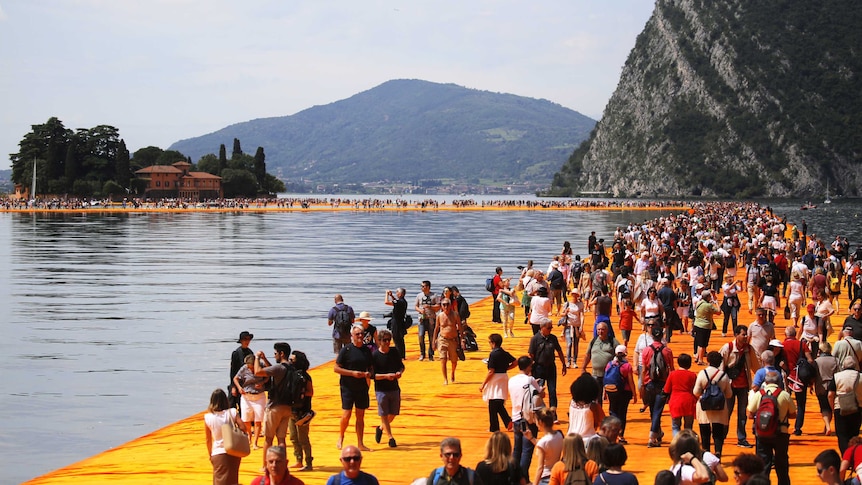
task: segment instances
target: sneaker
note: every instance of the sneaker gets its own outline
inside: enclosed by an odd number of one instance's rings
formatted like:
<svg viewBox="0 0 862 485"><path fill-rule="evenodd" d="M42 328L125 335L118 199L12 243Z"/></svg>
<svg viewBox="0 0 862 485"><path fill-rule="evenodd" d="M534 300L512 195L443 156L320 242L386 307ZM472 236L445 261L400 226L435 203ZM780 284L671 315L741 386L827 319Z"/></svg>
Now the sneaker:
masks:
<svg viewBox="0 0 862 485"><path fill-rule="evenodd" d="M425 356L423 355L421 355L418 360L420 361L424 361L425 360Z"/></svg>
<svg viewBox="0 0 862 485"><path fill-rule="evenodd" d="M303 472L301 471L313 471L313 469L312 465L306 465L304 466L297 471Z"/></svg>
<svg viewBox="0 0 862 485"><path fill-rule="evenodd" d="M383 430L379 425L375 429L375 440L378 444L381 442Z"/></svg>
<svg viewBox="0 0 862 485"><path fill-rule="evenodd" d="M310 410L296 420L296 426L303 426L307 424L316 416L316 411Z"/></svg>
<svg viewBox="0 0 862 485"><path fill-rule="evenodd" d="M742 441L738 441L737 446L743 448L753 448L753 445L748 442L746 441L748 440L740 440Z"/></svg>
<svg viewBox="0 0 862 485"><path fill-rule="evenodd" d="M797 436L801 436L802 435L802 431L800 429L796 429L793 434L793 435Z"/></svg>
<svg viewBox="0 0 862 485"><path fill-rule="evenodd" d="M388 446L392 448L398 447L395 439L394 438L390 438L388 442Z"/></svg>
<svg viewBox="0 0 862 485"><path fill-rule="evenodd" d="M656 441L650 441L647 443L647 447L650 448L660 447L661 446L660 442Z"/></svg>

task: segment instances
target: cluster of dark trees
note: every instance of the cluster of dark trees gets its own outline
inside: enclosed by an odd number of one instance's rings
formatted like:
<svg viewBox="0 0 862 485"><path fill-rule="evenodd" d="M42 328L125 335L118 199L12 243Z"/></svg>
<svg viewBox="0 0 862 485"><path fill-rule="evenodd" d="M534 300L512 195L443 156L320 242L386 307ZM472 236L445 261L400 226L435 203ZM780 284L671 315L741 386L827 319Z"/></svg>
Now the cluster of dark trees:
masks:
<svg viewBox="0 0 862 485"><path fill-rule="evenodd" d="M142 148L130 154L117 128L109 125L99 125L93 128L72 130L65 127L59 119L52 117L44 124L34 125L19 143L19 153L10 154L13 183L31 186L33 174L33 164L36 164L37 194L71 195L81 197L107 197L127 194L134 195L143 194L147 181L135 178L134 171L153 165L168 165L182 160L193 164L192 170L202 171L221 176L225 197L251 197L285 191L284 183L266 172L264 148L258 147L254 157L242 152L239 139L235 139L231 158L227 160L225 145L221 145L219 155L209 154L202 157L195 166L190 158L175 150L166 150L153 146Z"/></svg>

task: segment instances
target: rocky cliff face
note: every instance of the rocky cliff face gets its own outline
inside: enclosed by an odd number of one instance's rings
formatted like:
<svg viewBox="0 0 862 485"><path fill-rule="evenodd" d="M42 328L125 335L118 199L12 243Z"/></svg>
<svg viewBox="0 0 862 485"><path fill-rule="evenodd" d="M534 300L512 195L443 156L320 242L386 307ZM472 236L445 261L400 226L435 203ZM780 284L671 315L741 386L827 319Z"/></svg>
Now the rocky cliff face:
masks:
<svg viewBox="0 0 862 485"><path fill-rule="evenodd" d="M595 130L555 176L551 193L570 196L583 191L606 191L616 196L814 196L822 194L829 180L832 192L850 196L862 195L862 45L862 2L789 0L769 2L689 0L658 0L653 14L638 39L624 67L619 84Z"/></svg>

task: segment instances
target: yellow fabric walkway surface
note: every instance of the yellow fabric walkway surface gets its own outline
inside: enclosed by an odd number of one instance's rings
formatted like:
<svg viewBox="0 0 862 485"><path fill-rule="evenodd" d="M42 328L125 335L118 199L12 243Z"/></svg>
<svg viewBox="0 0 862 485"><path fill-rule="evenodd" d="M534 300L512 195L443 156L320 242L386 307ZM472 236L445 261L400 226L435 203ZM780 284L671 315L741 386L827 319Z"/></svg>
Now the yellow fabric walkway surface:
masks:
<svg viewBox="0 0 862 485"><path fill-rule="evenodd" d="M406 484L441 465L438 444L447 435L462 439L465 466L474 467L484 456L484 448L488 433L488 411L479 389L487 370L482 361L488 353L487 335L500 331L500 325L491 323L491 301L490 296L473 305L470 325L477 332L480 351L467 354L467 361L459 363L455 382L444 387L440 362L419 361L415 325L407 337L406 371L401 383L403 400L402 413L392 424L398 448L388 448L385 435L382 445L374 443L374 427L379 423L373 393L365 424L365 441L374 451L364 453L363 470L376 475L382 484ZM190 417L113 449L27 482L31 484L97 483L188 483L211 483L211 466L206 453L202 412ZM333 361L311 370L315 388L314 407L318 414L311 424L314 472L293 472L307 484L324 484L330 475L341 470L336 442L341 411L337 376L333 371ZM624 469L636 473L641 484L651 484L657 472L672 465L666 447L646 448L649 425L648 412L638 413L639 405L631 404L627 433L629 459ZM812 460L822 449L837 448L836 438L822 436L822 422L813 396L809 398L804 436L791 437L791 477L794 485L819 483ZM560 430L566 432L569 386L583 369L571 369L558 383ZM516 337L505 339L503 347L516 357L526 353L531 331L528 325L516 324ZM248 484L259 472L262 462L261 451L253 451L249 457L243 459L240 474L241 483ZM731 425L722 460L733 484L732 470L729 464L738 452L754 452L735 447L735 423ZM692 337L675 335L671 346L676 356L683 352L691 353ZM833 325L839 327L846 315L847 299L842 297L841 314L833 317ZM712 336L710 348L715 349L729 340L716 331ZM744 301L739 323L747 324L755 319L748 312ZM345 445L355 443L354 416L345 439ZM671 434L670 419L666 409L662 424L668 440ZM787 322L779 314L776 332L780 337ZM630 344L630 355L640 331L636 329ZM523 309L517 307L516 321L523 321ZM288 459L293 462L292 449L288 440ZM582 341L579 354L582 360L586 344ZM595 314L587 313L586 318L591 321ZM618 317L613 316L612 321L617 328Z"/></svg>

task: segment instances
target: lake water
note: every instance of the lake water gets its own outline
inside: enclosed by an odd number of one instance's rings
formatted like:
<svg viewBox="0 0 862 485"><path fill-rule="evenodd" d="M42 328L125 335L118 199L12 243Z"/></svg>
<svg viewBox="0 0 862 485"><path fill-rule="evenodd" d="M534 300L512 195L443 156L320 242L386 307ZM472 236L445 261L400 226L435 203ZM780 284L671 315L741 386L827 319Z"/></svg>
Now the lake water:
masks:
<svg viewBox="0 0 862 485"><path fill-rule="evenodd" d="M314 366L333 358L326 314L337 291L358 311L366 310L379 319L389 308L382 304L385 289L405 286L412 301L422 279L430 279L434 290L456 283L470 302L487 295L482 286L498 264L510 275L529 258L543 269L567 239L583 255L590 230L607 239L617 225L659 216L667 212L611 210L605 211L383 212L261 213L0 214L0 293L3 297L3 336L0 352L0 482L17 483L116 446L204 409L212 389L227 385L229 355L241 330L256 334L251 348L269 351L274 341L285 340L308 354ZM839 203L804 214L812 232L849 234L852 242L859 242L858 203ZM788 202L773 207L797 221L798 204Z"/></svg>

